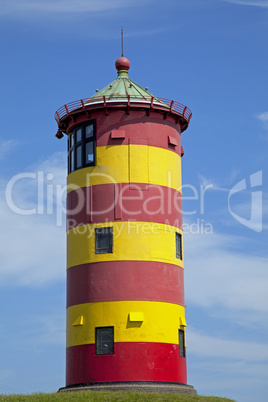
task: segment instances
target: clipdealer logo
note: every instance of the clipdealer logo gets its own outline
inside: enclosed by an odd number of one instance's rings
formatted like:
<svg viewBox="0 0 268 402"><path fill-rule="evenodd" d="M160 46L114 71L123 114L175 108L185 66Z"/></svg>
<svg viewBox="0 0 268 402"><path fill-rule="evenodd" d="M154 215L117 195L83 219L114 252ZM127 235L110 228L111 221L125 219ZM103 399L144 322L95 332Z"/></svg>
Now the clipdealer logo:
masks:
<svg viewBox="0 0 268 402"><path fill-rule="evenodd" d="M69 213L74 216L84 208L86 201L86 196L80 187L73 185L66 185L58 184L53 174L40 171L35 173L31 172L26 172L18 174L11 178L7 184L5 193L7 205L11 211L19 215L55 215L56 219L56 225L61 226L65 224L65 215ZM187 223L183 223L183 230L190 233L209 234L213 233L213 224L205 221L205 203L206 199L205 195L207 191L213 188L213 183L206 186L202 185L198 188L189 184L184 184L178 189L181 194L185 188L191 192L191 196L183 196L183 205L186 205L186 210L181 208L181 203L178 198L177 191L173 198L170 194L167 200L160 185L158 188L159 194L155 194L148 198L144 197L143 191L137 186L137 194L130 199L138 199L137 207L147 214L153 216L159 213L163 214L170 213L171 203L177 211L185 216L194 215L198 217L196 222ZM228 197L227 204L230 215L240 224L247 228L256 232L261 232L263 227L263 214L262 169L235 184L228 192ZM133 214L133 218L141 212L138 209L129 211L127 208L129 195L125 194L125 187L118 191L117 184L114 178L104 173L90 174L86 182L87 188L93 184L92 181L97 182L101 179L108 183L115 185L115 196L109 205L106 205L105 210L98 211L94 211L95 216L109 212L118 202L123 212L124 211L128 216ZM72 190L76 191L78 199L76 205L72 205L72 210L68 211L65 204L66 194ZM246 217L245 208L237 203L237 194L249 196L249 203L250 217ZM35 200L31 203L23 203L23 197L28 193ZM158 200L157 209L150 210L150 202L153 201L152 206L156 200ZM75 221L69 220L70 226L75 225ZM172 180L169 174L168 181Z"/></svg>
<svg viewBox="0 0 268 402"><path fill-rule="evenodd" d="M238 222L244 226L256 232L262 232L263 203L262 205L263 194L260 188L262 185L262 169L250 175L248 185L245 178L234 185L229 192L228 197L228 209L232 217ZM250 189L250 216L248 219L240 215L232 210L231 203L231 198L236 194L243 192L248 192Z"/></svg>

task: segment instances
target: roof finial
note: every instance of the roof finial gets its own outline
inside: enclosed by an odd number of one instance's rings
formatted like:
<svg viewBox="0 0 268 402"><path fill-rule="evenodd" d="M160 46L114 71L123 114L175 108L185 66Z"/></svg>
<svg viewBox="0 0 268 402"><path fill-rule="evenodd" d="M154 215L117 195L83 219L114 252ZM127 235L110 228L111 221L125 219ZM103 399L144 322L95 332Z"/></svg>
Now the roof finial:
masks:
<svg viewBox="0 0 268 402"><path fill-rule="evenodd" d="M116 60L115 66L118 71L118 76L123 77L121 76L126 76L128 75L128 71L130 67L130 63L128 59L124 57L123 52L123 26L121 26L121 44L122 56Z"/></svg>
<svg viewBox="0 0 268 402"><path fill-rule="evenodd" d="M121 28L121 42L122 54L122 58L123 56L123 25Z"/></svg>

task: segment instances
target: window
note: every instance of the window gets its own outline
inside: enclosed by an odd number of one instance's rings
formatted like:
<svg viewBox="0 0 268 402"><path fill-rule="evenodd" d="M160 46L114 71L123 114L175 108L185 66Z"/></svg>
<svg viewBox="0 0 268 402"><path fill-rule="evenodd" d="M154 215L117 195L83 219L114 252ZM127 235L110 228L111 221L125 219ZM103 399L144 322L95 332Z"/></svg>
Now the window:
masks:
<svg viewBox="0 0 268 402"><path fill-rule="evenodd" d="M103 228L95 228L95 254L113 253L113 228L111 227L107 227Z"/></svg>
<svg viewBox="0 0 268 402"><path fill-rule="evenodd" d="M180 233L176 233L176 258L183 260L182 259L182 235Z"/></svg>
<svg viewBox="0 0 268 402"><path fill-rule="evenodd" d="M82 130L81 128L77 128L76 131L76 141L77 143L81 141L82 139Z"/></svg>
<svg viewBox="0 0 268 402"><path fill-rule="evenodd" d="M179 356L181 357L185 357L185 334L184 330L179 330Z"/></svg>
<svg viewBox="0 0 268 402"><path fill-rule="evenodd" d="M86 162L90 164L91 163L94 161L94 146L93 142L87 142L86 145Z"/></svg>
<svg viewBox="0 0 268 402"><path fill-rule="evenodd" d="M110 354L114 354L114 327L97 327L99 328L95 328L95 354L98 355Z"/></svg>
<svg viewBox="0 0 268 402"><path fill-rule="evenodd" d="M72 172L79 169L90 166L95 166L96 162L95 125L95 121L91 121L81 125L77 127L69 134L68 149L68 173Z"/></svg>
<svg viewBox="0 0 268 402"><path fill-rule="evenodd" d="M82 149L81 145L79 146L77 146L76 149L76 165L77 169L81 168L82 164Z"/></svg>

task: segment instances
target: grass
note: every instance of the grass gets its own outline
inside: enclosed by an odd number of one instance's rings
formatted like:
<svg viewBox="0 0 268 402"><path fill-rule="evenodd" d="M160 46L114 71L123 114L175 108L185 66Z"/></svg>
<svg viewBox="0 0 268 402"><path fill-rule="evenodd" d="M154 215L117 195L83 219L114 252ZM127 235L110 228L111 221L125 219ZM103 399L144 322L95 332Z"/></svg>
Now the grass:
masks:
<svg viewBox="0 0 268 402"><path fill-rule="evenodd" d="M63 401L70 402L68 401L95 402L112 402L116 401L139 402L202 402L236 402L230 399L211 396L187 395L183 395L167 393L151 393L141 392L119 391L79 391L75 392L69 392L53 393L49 394L45 393L40 393L28 395L10 394L12 395L0 395L0 401L15 402L30 402L34 401L38 402Z"/></svg>

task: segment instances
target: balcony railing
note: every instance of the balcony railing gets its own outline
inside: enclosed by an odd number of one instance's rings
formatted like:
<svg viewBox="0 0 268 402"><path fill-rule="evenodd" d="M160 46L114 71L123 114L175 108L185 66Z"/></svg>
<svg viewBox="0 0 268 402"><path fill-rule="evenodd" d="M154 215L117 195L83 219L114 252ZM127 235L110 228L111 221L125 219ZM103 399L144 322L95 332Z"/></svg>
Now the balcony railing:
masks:
<svg viewBox="0 0 268 402"><path fill-rule="evenodd" d="M98 103L102 103L107 107L110 103L123 102L130 106L139 103L143 103L150 104L150 108L153 108L155 106L160 106L167 109L171 112L175 112L184 118L189 123L192 116L191 110L186 106L178 102L171 100L163 98L150 96L146 97L138 96L119 96L114 95L106 97L104 96L82 99L68 103L58 109L55 114L55 118L58 123L65 117L69 115L74 111L84 110L87 106Z"/></svg>

